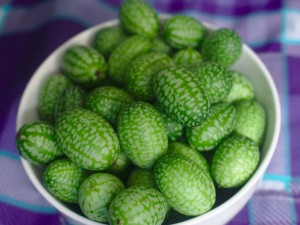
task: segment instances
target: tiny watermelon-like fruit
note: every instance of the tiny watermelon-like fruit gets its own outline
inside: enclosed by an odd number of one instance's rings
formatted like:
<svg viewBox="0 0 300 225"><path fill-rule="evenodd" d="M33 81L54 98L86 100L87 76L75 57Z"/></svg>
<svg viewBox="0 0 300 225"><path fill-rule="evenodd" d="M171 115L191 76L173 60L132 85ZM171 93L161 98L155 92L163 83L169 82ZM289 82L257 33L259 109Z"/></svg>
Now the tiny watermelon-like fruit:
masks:
<svg viewBox="0 0 300 225"><path fill-rule="evenodd" d="M200 151L206 151L211 150L217 146L222 140L224 138L230 134L233 130L235 126L236 118L236 111L234 106L229 103L219 103L212 106L210 115L206 121L202 124L200 126L187 128L187 132L186 134L189 144L196 149Z"/></svg>
<svg viewBox="0 0 300 225"><path fill-rule="evenodd" d="M35 122L30 122L23 125L18 131L16 138L16 144L19 152L21 156L30 162L36 164L46 164L56 158L63 154L59 148L56 140L54 128L51 124L43 121L33 121Z"/></svg>
<svg viewBox="0 0 300 225"><path fill-rule="evenodd" d="M55 74L51 76L43 83L38 96L38 107L37 105L39 115L41 119L52 123L54 120L54 114L55 106L61 94L67 87L71 86L70 82L66 77L61 74Z"/></svg>
<svg viewBox="0 0 300 225"><path fill-rule="evenodd" d="M153 89L158 101L166 113L179 123L185 126L199 126L202 122L206 120L209 114L210 106L210 102L205 90L197 77L187 69L173 67L175 68L169 68L161 71L154 77L153 82Z"/></svg>
<svg viewBox="0 0 300 225"><path fill-rule="evenodd" d="M163 27L163 31L164 37L167 42L168 43L175 48L179 49L187 47L194 47L198 46L202 39L204 38L206 31L205 27L203 26L201 22L191 17L183 15L175 15L170 18L164 23Z"/></svg>
<svg viewBox="0 0 300 225"><path fill-rule="evenodd" d="M58 199L70 203L78 203L78 191L81 184L86 177L86 173L83 169L79 167L67 158L57 159L47 166L43 174L43 182L47 190L54 196Z"/></svg>
<svg viewBox="0 0 300 225"><path fill-rule="evenodd" d="M142 102L138 102L127 106L123 109L118 118L117 131L122 150L124 151L134 164L142 168L151 168L154 164L156 160L166 153L168 145L167 133L166 132L163 121L159 114L152 105Z"/></svg>
<svg viewBox="0 0 300 225"><path fill-rule="evenodd" d="M93 112L83 109L75 109L65 113L57 122L56 127L56 133L58 144L67 157L79 166L85 169L92 170L103 170L111 166L118 156L120 150L117 136L113 129L106 120Z"/></svg>
<svg viewBox="0 0 300 225"><path fill-rule="evenodd" d="M127 155L122 151L121 150L117 158L113 164L105 171L112 174L119 174L125 171L131 163L131 162Z"/></svg>
<svg viewBox="0 0 300 225"><path fill-rule="evenodd" d="M121 43L125 40L128 36L120 26L114 26L112 27L107 27L103 28L96 32L95 36L93 37L92 46L100 53L107 58L108 58L112 51Z"/></svg>
<svg viewBox="0 0 300 225"><path fill-rule="evenodd" d="M99 84L106 77L106 73L107 67L104 57L98 52L94 48L82 45L76 45L67 49L62 58L61 66L63 71L69 79L78 84L84 86L94 86Z"/></svg>
<svg viewBox="0 0 300 225"><path fill-rule="evenodd" d="M154 106L157 110L161 116L164 122L168 136L169 140L173 141L177 140L180 136L182 136L184 126L179 123L175 120L171 118L168 114L167 115L157 101L154 105Z"/></svg>
<svg viewBox="0 0 300 225"><path fill-rule="evenodd" d="M108 65L109 77L114 81L122 85L124 77L124 74L128 65L131 61L137 57L146 53L150 51L151 45L151 40L148 38L144 36L140 35L135 35L129 37L114 49L110 56L108 61Z"/></svg>
<svg viewBox="0 0 300 225"><path fill-rule="evenodd" d="M95 221L102 222L108 222L108 214L109 206L115 196L116 197L123 189L124 191L125 187L121 180L115 176L107 173L97 173L90 176L84 180L79 189L78 196L79 201L79 205L84 215L90 219Z"/></svg>
<svg viewBox="0 0 300 225"><path fill-rule="evenodd" d="M168 153L169 154L177 154L182 155L188 158L193 161L205 172L210 176L210 168L206 160L202 154L198 151L183 143L179 142L173 142L169 144Z"/></svg>
<svg viewBox="0 0 300 225"><path fill-rule="evenodd" d="M232 86L232 75L230 71L226 68L218 64L209 62L204 62L190 68L190 69L199 79L202 84L205 88L209 97L211 103L215 103L220 102L228 95Z"/></svg>
<svg viewBox="0 0 300 225"><path fill-rule="evenodd" d="M257 167L259 162L260 155L258 146L253 142L249 139L245 137L236 135L226 139L220 144L215 153L212 160L211 171L213 177L217 184L221 188L230 188L237 187L241 185L247 181L251 176Z"/></svg>
<svg viewBox="0 0 300 225"><path fill-rule="evenodd" d="M121 6L119 12L119 18L121 23L126 30L133 34L138 34L147 36L153 39L157 35L160 27L160 23L159 18L157 14L153 8L147 2L139 0L126 0Z"/></svg>
<svg viewBox="0 0 300 225"><path fill-rule="evenodd" d="M100 87L93 90L88 96L85 104L86 108L96 113L104 118L114 127L116 126L119 114L124 107L134 101L133 100L132 97L126 92L121 89L115 87L107 86L105 87Z"/></svg>
<svg viewBox="0 0 300 225"><path fill-rule="evenodd" d="M151 46L150 52L163 53L168 54L170 55L172 51L172 47L164 41L163 37L159 36L155 38L152 43L152 48Z"/></svg>
<svg viewBox="0 0 300 225"><path fill-rule="evenodd" d="M127 185L127 187L138 186L146 186L155 188L155 181L153 171L149 169L135 168L136 169L132 170L128 178Z"/></svg>
<svg viewBox="0 0 300 225"><path fill-rule="evenodd" d="M262 142L264 134L266 122L266 116L264 108L257 102L253 100L242 100L244 101L240 101L235 104L236 112L236 124L234 130L235 133L241 135L248 137L258 145L260 145Z"/></svg>
<svg viewBox="0 0 300 225"><path fill-rule="evenodd" d="M225 28L221 28L209 34L205 39L202 45L201 53L205 61L210 61L215 62L227 67L231 66L237 61L240 56L242 52L242 48L243 44L241 39L238 33L233 30Z"/></svg>
<svg viewBox="0 0 300 225"><path fill-rule="evenodd" d="M154 188L145 186L133 186L123 191L114 198L110 206L109 211L109 223L112 225L151 225L158 225L162 224L164 220L169 209L169 206L166 200L160 192Z"/></svg>
<svg viewBox="0 0 300 225"><path fill-rule="evenodd" d="M225 97L224 101L229 102L236 102L242 100L250 100L254 98L254 89L252 84L245 76L240 73L236 71L232 71L232 87L230 90L229 94Z"/></svg>
<svg viewBox="0 0 300 225"><path fill-rule="evenodd" d="M178 66L188 67L199 63L202 62L202 57L200 53L196 50L192 48L187 48L176 52L172 57L175 64Z"/></svg>
<svg viewBox="0 0 300 225"><path fill-rule="evenodd" d="M154 174L157 187L165 197L173 209L182 214L190 216L196 216L205 213L213 207L216 199L216 193L213 181L208 174L203 171L195 162L181 155L175 154L163 156L157 163L154 168Z"/></svg>
<svg viewBox="0 0 300 225"><path fill-rule="evenodd" d="M173 66L173 62L171 58L167 54L159 53L149 53L136 58L134 61L133 60L127 70L126 75L124 80L125 86L129 93L133 95L135 98L146 101L150 101L154 99L154 94L152 89L152 85L153 77L161 70Z"/></svg>
<svg viewBox="0 0 300 225"><path fill-rule="evenodd" d="M55 106L54 115L55 121L57 121L59 117L60 117L67 111L78 108L82 108L83 107L86 96L86 94L84 90L80 87L76 86L70 86L64 90L58 99Z"/></svg>

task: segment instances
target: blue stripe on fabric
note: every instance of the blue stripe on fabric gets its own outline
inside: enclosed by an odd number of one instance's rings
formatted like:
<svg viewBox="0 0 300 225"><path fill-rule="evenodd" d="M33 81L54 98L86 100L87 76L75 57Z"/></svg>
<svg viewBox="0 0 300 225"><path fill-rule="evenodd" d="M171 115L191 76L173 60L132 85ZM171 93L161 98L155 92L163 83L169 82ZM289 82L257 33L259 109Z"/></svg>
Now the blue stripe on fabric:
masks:
<svg viewBox="0 0 300 225"><path fill-rule="evenodd" d="M34 212L50 214L54 214L58 212L57 211L55 208L46 206L34 205L24 202L11 198L6 196L0 195L0 202L1 202L17 207L30 211Z"/></svg>
<svg viewBox="0 0 300 225"><path fill-rule="evenodd" d="M20 160L20 156L18 154L6 151L7 150L0 149L0 156L3 156L14 160L18 160L18 161Z"/></svg>
<svg viewBox="0 0 300 225"><path fill-rule="evenodd" d="M288 191L288 187L290 183L291 179L291 177L289 176L282 175L268 174L264 174L263 179L264 180L272 180L280 182L285 183L286 188Z"/></svg>
<svg viewBox="0 0 300 225"><path fill-rule="evenodd" d="M292 39L287 36L287 31L286 27L287 21L287 17L289 13L296 13L300 15L300 9L296 9L288 8L290 9L284 8L282 10L282 21L283 25L282 29L281 38L282 42L286 44L296 45L300 45L300 40L298 39Z"/></svg>
<svg viewBox="0 0 300 225"><path fill-rule="evenodd" d="M2 15L0 18L0 34L1 32L5 22L8 15L11 10L11 6L9 5L3 5L5 6L0 6L0 12Z"/></svg>
<svg viewBox="0 0 300 225"><path fill-rule="evenodd" d="M250 225L254 225L255 223L255 219L254 212L253 203L254 199L252 196L252 199L248 202L247 207L248 215L249 219L249 223Z"/></svg>

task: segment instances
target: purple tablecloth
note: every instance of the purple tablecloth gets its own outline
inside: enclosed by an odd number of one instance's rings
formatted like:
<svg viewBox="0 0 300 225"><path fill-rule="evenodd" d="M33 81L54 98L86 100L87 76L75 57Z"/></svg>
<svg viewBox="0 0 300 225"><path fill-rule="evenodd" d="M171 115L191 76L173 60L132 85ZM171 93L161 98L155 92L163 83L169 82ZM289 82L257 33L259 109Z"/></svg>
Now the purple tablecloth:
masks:
<svg viewBox="0 0 300 225"><path fill-rule="evenodd" d="M274 156L261 185L250 201L243 209L229 224L233 225L252 224L259 225L266 224L279 225L300 224L300 104L300 0L190 0L151 0L150 3L161 13L183 13L214 24L220 27L230 27L238 31L244 41L256 51L271 73L278 89L282 106L282 123L280 139ZM66 222L51 205L49 205L30 183L23 170L16 149L14 139L17 107L26 84L39 64L57 47L70 37L91 26L116 17L120 0L17 0L0 0L0 123L0 225L23 224L27 225L36 224L51 225L66 224Z"/></svg>

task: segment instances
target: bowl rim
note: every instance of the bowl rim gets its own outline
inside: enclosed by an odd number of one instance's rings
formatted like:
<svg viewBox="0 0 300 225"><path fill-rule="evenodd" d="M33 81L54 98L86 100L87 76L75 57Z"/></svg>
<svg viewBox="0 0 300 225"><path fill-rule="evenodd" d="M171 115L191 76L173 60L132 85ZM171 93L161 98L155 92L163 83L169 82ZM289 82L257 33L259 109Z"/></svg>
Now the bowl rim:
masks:
<svg viewBox="0 0 300 225"><path fill-rule="evenodd" d="M264 74L266 78L271 90L275 108L275 119L277 122L274 128L274 134L270 142L271 143L263 161L262 160L251 178L230 198L220 205L201 215L195 217L188 220L176 223L179 225L186 225L195 224L208 219L231 207L232 205L236 204L238 200L247 194L262 177L274 154L279 137L281 122L281 114L279 96L274 82L271 75L266 67L253 50L244 43L243 44L243 49L257 64ZM94 225L100 225L101 223L94 221L82 216L63 205L60 201L55 198L48 192L37 178L32 171L32 164L20 157L24 169L27 175L34 186L48 202L64 215L80 223ZM40 73L39 71L42 65L46 64L48 60L56 55L64 48L66 43L69 43L76 39L89 33L106 27L114 26L119 24L119 20L117 19L112 19L94 26L87 28L64 42L51 53L38 67L29 80L22 94L22 97L19 104L17 115L16 132L21 126L21 118L20 109L24 103L23 99L25 98L26 92L28 95L30 84L34 83L37 76L35 75ZM209 29L218 29L215 26L203 21L200 21ZM173 15L163 14L159 18L165 19Z"/></svg>

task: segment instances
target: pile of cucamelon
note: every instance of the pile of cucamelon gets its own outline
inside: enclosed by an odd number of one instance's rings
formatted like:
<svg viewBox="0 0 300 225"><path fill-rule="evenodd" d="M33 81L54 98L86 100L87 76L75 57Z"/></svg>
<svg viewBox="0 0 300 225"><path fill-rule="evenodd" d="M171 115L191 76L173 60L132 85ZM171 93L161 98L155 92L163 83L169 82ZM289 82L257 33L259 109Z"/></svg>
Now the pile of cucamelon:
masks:
<svg viewBox="0 0 300 225"><path fill-rule="evenodd" d="M253 87L250 81L240 73L229 68L240 57L242 50L242 41L235 31L223 28L211 32L199 21L191 17L183 15L174 15L162 22L152 7L142 0L127 0L121 5L119 13L120 25L101 29L97 32L89 46L79 45L70 47L61 58L60 71L47 79L41 87L38 102L38 109L40 120L27 123L20 128L16 137L17 147L22 157L34 164L45 165L43 176L44 185L53 196L64 202L78 204L84 215L94 221L105 222L115 225L155 225L162 224L171 209L188 216L198 216L210 210L216 202L216 189L242 186L251 176L257 167L260 156L259 146L262 142L265 128L265 112L261 105L255 101ZM118 177L124 172L128 173L128 181L122 180ZM211 152L212 159L207 161L206 152Z"/></svg>

